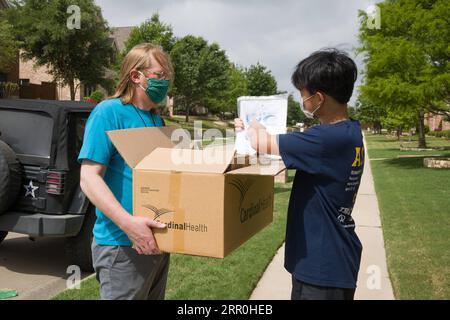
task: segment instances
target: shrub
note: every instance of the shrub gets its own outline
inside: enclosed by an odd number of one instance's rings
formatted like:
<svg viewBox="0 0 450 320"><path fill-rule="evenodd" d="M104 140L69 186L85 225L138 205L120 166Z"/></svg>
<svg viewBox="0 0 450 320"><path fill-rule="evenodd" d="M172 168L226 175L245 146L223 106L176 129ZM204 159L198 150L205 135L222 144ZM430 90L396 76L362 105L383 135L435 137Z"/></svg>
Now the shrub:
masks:
<svg viewBox="0 0 450 320"><path fill-rule="evenodd" d="M15 95L18 95L19 93L19 86L17 83L9 82L0 82L0 97L7 98L9 98Z"/></svg>
<svg viewBox="0 0 450 320"><path fill-rule="evenodd" d="M447 131L434 131L429 133L430 136L433 136L439 138L443 138L450 139L450 130L445 130Z"/></svg>
<svg viewBox="0 0 450 320"><path fill-rule="evenodd" d="M93 100L98 103L104 100L104 93L100 91L96 90L98 91L95 91L91 94L89 98L92 100Z"/></svg>

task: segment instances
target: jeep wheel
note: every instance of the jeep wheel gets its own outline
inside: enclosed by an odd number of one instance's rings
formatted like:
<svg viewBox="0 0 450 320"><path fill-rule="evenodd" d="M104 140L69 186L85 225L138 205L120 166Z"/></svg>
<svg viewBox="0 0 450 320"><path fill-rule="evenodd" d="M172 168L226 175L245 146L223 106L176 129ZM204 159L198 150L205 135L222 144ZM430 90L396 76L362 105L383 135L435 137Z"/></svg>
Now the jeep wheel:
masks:
<svg viewBox="0 0 450 320"><path fill-rule="evenodd" d="M14 151L3 141L0 140L0 214L4 213L17 199L21 186L21 179L22 173L21 166Z"/></svg>
<svg viewBox="0 0 450 320"><path fill-rule="evenodd" d="M8 234L8 232L6 231L0 231L0 244L1 244Z"/></svg>
<svg viewBox="0 0 450 320"><path fill-rule="evenodd" d="M86 214L82 227L80 231L77 235L73 237L67 238L66 246L65 250L66 254L72 265L76 265L80 267L82 271L89 272L94 272L92 260L91 245L93 240L93 236L92 231L96 220L95 209L93 206L90 206Z"/></svg>

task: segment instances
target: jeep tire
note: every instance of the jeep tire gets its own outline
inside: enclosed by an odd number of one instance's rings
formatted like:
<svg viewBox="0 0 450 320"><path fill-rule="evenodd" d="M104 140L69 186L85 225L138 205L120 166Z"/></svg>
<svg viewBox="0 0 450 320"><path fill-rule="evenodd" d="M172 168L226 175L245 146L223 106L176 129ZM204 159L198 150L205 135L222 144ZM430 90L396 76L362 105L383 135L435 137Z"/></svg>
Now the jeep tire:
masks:
<svg viewBox="0 0 450 320"><path fill-rule="evenodd" d="M0 231L0 244L1 244L8 234L8 232L6 231Z"/></svg>
<svg viewBox="0 0 450 320"><path fill-rule="evenodd" d="M93 239L93 228L96 220L95 207L90 205L85 215L84 221L80 231L76 236L67 238L65 250L67 257L72 265L78 265L82 271L87 272L92 272L94 271L92 259L92 254L91 247Z"/></svg>

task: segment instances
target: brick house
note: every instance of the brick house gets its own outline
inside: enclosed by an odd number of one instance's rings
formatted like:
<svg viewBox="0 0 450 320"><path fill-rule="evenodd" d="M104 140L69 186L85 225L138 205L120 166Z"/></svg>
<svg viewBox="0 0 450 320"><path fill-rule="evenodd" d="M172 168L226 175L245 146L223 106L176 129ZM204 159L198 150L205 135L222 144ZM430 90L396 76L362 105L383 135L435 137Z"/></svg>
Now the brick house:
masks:
<svg viewBox="0 0 450 320"><path fill-rule="evenodd" d="M444 116L440 115L436 115L428 114L425 118L425 124L430 127L430 131L437 131L441 123L442 123L442 129L443 131L450 130L450 122L444 120L445 118Z"/></svg>
<svg viewBox="0 0 450 320"><path fill-rule="evenodd" d="M18 92L13 93L12 98L46 99L57 100L70 100L70 91L68 86L63 86L55 82L52 75L49 75L48 68L35 66L35 62L32 60L25 60L20 57L19 53L15 60L11 65L9 71L6 73L0 73L0 82L9 82L19 84L20 88ZM10 6L7 0L0 0L0 10L8 8ZM79 88L75 97L80 100L80 89Z"/></svg>
<svg viewBox="0 0 450 320"><path fill-rule="evenodd" d="M9 82L18 83L19 81L19 64L18 62L19 58L17 55L17 59L12 64L8 73L1 73L0 71L0 82ZM9 3L5 0L0 0L0 11L9 7Z"/></svg>

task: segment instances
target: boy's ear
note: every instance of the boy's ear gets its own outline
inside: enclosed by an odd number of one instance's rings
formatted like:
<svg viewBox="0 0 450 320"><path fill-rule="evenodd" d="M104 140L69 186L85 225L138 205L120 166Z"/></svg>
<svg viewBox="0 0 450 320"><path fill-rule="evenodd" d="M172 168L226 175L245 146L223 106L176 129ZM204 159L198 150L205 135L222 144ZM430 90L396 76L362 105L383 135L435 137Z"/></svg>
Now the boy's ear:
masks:
<svg viewBox="0 0 450 320"><path fill-rule="evenodd" d="M318 90L317 95L319 99L320 104L323 104L325 101L325 97L327 96L323 93L319 91Z"/></svg>

